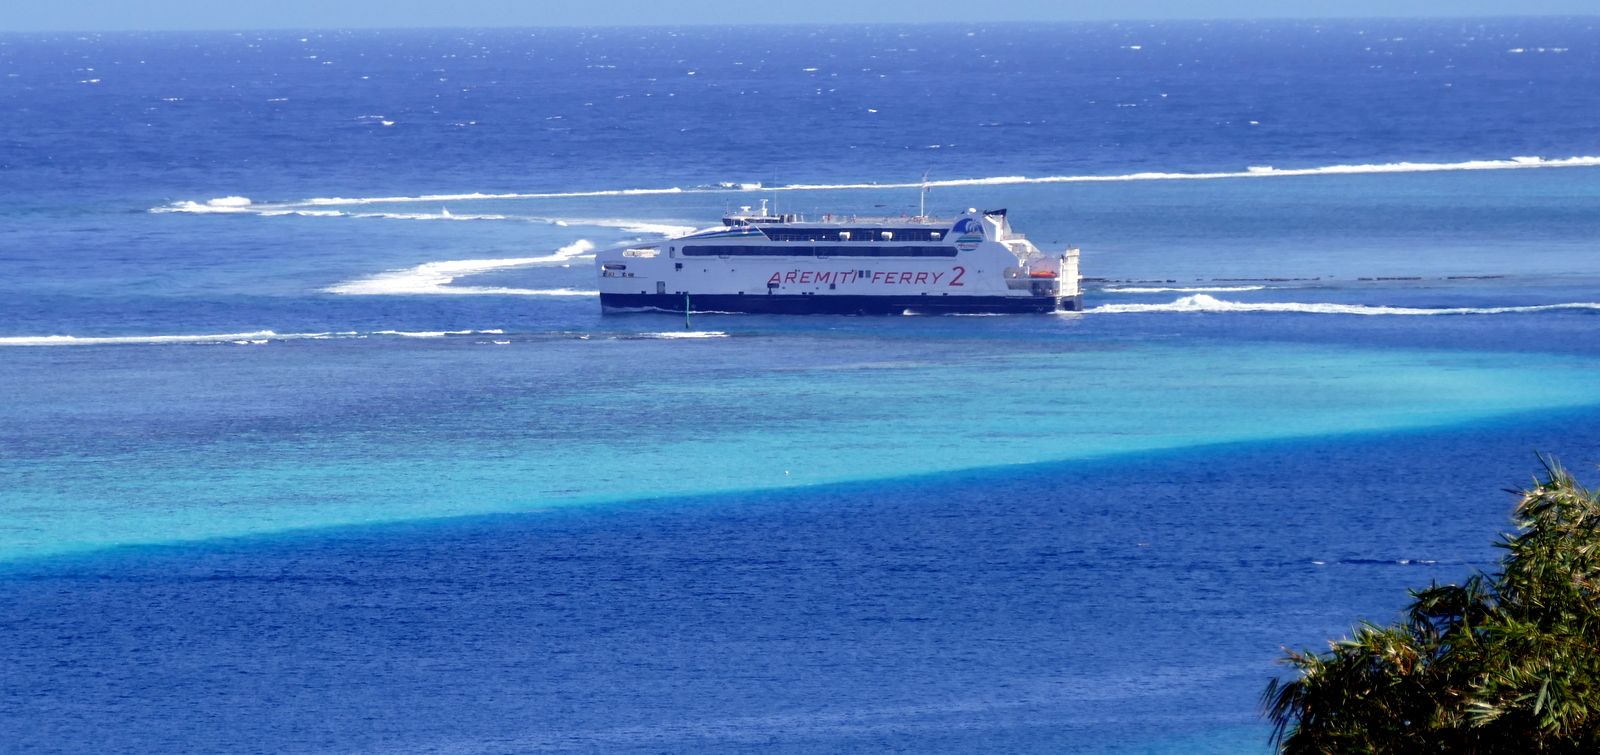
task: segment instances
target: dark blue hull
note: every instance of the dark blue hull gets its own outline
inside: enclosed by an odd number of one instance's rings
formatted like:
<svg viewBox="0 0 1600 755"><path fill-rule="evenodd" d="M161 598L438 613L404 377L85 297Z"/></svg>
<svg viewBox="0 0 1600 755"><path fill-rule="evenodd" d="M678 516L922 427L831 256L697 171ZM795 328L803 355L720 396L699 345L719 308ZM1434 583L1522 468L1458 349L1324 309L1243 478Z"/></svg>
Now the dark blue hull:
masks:
<svg viewBox="0 0 1600 755"><path fill-rule="evenodd" d="M782 295L776 294L693 294L688 297L680 294L636 294L600 293L601 304L604 311L649 310L684 312L687 307L696 312L717 312L759 314L840 314L857 315L1035 313L1082 310L1082 295L1066 297L939 296Z"/></svg>

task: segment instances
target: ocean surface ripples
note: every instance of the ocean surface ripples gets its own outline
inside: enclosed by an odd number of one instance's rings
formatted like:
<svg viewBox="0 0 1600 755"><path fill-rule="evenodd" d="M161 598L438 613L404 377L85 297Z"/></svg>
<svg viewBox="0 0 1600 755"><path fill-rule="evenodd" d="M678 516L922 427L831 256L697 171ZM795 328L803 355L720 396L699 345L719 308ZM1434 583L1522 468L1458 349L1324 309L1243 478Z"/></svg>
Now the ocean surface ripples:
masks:
<svg viewBox="0 0 1600 755"><path fill-rule="evenodd" d="M1002 752L1217 755L1266 750L1255 700L1281 647L1315 646L1361 618L1388 619L1410 588L1483 568L1534 450L1587 461L1600 408L1600 222L1599 33L1587 19L1438 21L1006 25L0 36L0 464L0 732L27 752ZM715 225L727 209L767 201L783 213L914 215L926 169L930 215L1000 208L1041 248L1081 247L1088 312L986 317L776 317L598 312L593 250Z"/></svg>

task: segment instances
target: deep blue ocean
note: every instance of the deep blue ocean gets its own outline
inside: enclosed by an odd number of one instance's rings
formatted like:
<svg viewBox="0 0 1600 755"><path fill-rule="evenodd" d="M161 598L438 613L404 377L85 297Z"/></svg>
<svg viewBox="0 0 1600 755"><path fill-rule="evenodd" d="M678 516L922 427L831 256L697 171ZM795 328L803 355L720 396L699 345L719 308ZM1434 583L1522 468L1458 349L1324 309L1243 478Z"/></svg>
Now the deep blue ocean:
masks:
<svg viewBox="0 0 1600 755"><path fill-rule="evenodd" d="M1600 18L1497 20L767 27L552 30L0 35L0 753L1014 753L1246 755L1269 751L1256 701L1284 647L1319 648L1360 619L1392 621L1411 588L1492 568L1513 498L1547 452L1579 467L1600 453ZM1035 316L870 318L599 313L593 249L717 223L725 209L767 201L790 213L915 214L925 170L930 214L1007 207L1012 224L1047 251L1080 246L1088 312Z"/></svg>

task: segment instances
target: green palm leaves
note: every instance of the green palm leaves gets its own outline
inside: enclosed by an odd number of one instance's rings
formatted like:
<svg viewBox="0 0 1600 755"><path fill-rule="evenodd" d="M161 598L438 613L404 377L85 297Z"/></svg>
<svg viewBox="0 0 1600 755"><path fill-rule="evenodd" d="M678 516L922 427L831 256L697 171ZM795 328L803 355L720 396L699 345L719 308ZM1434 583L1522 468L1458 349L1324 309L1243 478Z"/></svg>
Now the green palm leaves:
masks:
<svg viewBox="0 0 1600 755"><path fill-rule="evenodd" d="M1513 517L1519 533L1505 536L1496 544L1506 550L1498 574L1474 576L1460 585L1437 585L1415 592L1406 620L1388 628L1362 622L1351 638L1332 643L1328 653L1288 652L1284 662L1300 672L1294 681L1271 681L1262 699L1266 713L1275 725L1275 739L1285 755L1368 753L1600 753L1600 495L1581 487L1554 459L1543 459L1545 476L1523 492Z"/></svg>

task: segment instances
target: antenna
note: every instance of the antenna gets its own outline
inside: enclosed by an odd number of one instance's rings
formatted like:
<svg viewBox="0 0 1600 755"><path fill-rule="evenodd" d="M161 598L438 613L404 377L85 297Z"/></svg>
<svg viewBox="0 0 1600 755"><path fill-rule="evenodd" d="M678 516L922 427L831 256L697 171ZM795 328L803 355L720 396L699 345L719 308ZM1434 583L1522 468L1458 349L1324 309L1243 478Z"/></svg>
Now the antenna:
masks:
<svg viewBox="0 0 1600 755"><path fill-rule="evenodd" d="M919 208L919 217L926 221L926 213L925 209L926 197L928 190L928 174L931 169L925 170L922 175Z"/></svg>

